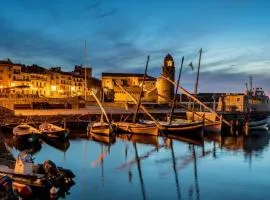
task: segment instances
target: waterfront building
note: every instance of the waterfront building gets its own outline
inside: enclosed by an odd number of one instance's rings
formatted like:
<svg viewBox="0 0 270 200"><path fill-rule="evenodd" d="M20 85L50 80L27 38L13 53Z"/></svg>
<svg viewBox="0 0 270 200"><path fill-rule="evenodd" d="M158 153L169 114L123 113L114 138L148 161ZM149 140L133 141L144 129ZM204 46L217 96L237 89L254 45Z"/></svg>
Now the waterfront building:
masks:
<svg viewBox="0 0 270 200"><path fill-rule="evenodd" d="M104 92L105 98L108 101L121 102L130 102L132 101L128 95L117 86L116 86L115 82L119 83L122 86L133 96L137 99L139 98L142 83L144 74L126 73L102 73L102 87ZM156 80L157 79L153 77L148 75L145 78L144 84L143 101L155 101L156 96L151 93L150 91L155 89Z"/></svg>
<svg viewBox="0 0 270 200"><path fill-rule="evenodd" d="M78 96L83 96L86 94L87 99L92 99L89 91L93 89L101 91L101 86L100 81L98 81L92 77L92 68L85 68L81 66L76 66L72 72L63 72L60 67L55 67L48 69L46 69L37 65L27 66L20 64L16 64L9 60L5 61L0 61L0 85L1 97L6 97L10 96L19 97L37 97L58 98L62 98Z"/></svg>

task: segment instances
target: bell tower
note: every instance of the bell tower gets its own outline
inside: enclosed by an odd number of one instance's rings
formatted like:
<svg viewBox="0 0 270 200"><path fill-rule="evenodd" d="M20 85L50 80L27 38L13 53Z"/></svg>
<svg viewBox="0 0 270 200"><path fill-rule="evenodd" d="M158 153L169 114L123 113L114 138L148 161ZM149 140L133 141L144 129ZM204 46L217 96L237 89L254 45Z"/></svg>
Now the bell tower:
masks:
<svg viewBox="0 0 270 200"><path fill-rule="evenodd" d="M168 81L162 78L160 78L157 80L157 84L158 94L159 94L164 97L165 98L163 98L159 96L158 99L158 103L162 104L166 104L170 101L167 100L172 100L174 96L174 85ZM173 57L169 54L166 54L168 55L164 58L162 70L162 74L163 76L168 78L173 81L175 81L175 69Z"/></svg>

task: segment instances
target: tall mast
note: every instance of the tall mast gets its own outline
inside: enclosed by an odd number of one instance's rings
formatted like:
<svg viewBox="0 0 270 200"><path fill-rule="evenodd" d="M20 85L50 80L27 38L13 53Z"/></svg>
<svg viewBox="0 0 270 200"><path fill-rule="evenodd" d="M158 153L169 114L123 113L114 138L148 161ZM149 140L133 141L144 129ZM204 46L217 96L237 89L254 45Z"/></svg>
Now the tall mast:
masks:
<svg viewBox="0 0 270 200"><path fill-rule="evenodd" d="M172 120L172 116L174 111L175 103L178 90L178 88L181 76L184 59L184 55L182 58L180 70L177 82L176 90L174 96L174 98L172 104L171 111L169 119L169 124L171 124Z"/></svg>
<svg viewBox="0 0 270 200"><path fill-rule="evenodd" d="M137 115L140 107L142 94L143 94L143 87L147 72L148 65L150 57L148 54L147 59L146 65L145 69L142 83L141 84L141 88L139 98L136 109L136 111L133 118L133 123L137 122L136 121Z"/></svg>
<svg viewBox="0 0 270 200"><path fill-rule="evenodd" d="M85 95L85 100L86 102L87 90L87 78L86 74L87 70L86 71L87 63L87 44L85 39L85 50L84 48L85 52L85 65L84 69L85 67L84 71L84 75L85 81L84 79L85 83L85 87L84 90L85 92L84 97Z"/></svg>
<svg viewBox="0 0 270 200"><path fill-rule="evenodd" d="M200 69L201 61L202 47L199 52L200 53L199 56L198 70L197 73L195 85L194 94L196 97L198 90L198 85L199 77Z"/></svg>

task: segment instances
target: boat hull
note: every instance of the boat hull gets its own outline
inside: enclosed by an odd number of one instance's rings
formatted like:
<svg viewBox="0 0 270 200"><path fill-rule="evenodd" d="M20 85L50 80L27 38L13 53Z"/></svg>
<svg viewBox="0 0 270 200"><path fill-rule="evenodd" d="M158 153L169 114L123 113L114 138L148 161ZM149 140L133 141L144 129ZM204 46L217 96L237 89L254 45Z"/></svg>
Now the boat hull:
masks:
<svg viewBox="0 0 270 200"><path fill-rule="evenodd" d="M88 126L89 133L98 134L98 135L111 136L114 134L116 127L115 129L115 125L111 125L107 123L98 123L100 122L96 123L90 124Z"/></svg>
<svg viewBox="0 0 270 200"><path fill-rule="evenodd" d="M222 129L222 123L220 122L217 122L213 123L205 124L205 131L207 132L211 132L220 133Z"/></svg>
<svg viewBox="0 0 270 200"><path fill-rule="evenodd" d="M156 125L155 124L151 125L143 124L135 123L137 124L125 122L121 122L119 123L115 123L115 125L117 129L118 132L121 132L135 134L148 135L152 135L156 136L158 135L159 131Z"/></svg>
<svg viewBox="0 0 270 200"><path fill-rule="evenodd" d="M194 139L201 142L203 140L203 136L204 126L203 122L198 122L194 123L194 122L192 123L181 124L175 125L163 125L160 127L165 136L169 136L172 138L174 136L183 136L182 141L184 137L187 139Z"/></svg>

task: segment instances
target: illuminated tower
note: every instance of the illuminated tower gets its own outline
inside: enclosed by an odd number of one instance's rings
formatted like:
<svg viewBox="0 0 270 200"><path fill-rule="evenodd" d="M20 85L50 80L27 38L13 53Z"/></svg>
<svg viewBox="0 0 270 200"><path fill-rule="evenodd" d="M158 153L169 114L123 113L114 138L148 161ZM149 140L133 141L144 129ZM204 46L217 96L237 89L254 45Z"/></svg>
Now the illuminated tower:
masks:
<svg viewBox="0 0 270 200"><path fill-rule="evenodd" d="M166 104L170 101L167 100L172 100L174 96L174 85L168 81L162 78L158 78L157 81L156 85L158 92L159 96L158 97L158 103L161 104ZM162 69L162 75L168 78L173 81L175 80L175 69L173 57L169 54L164 58L164 61Z"/></svg>

